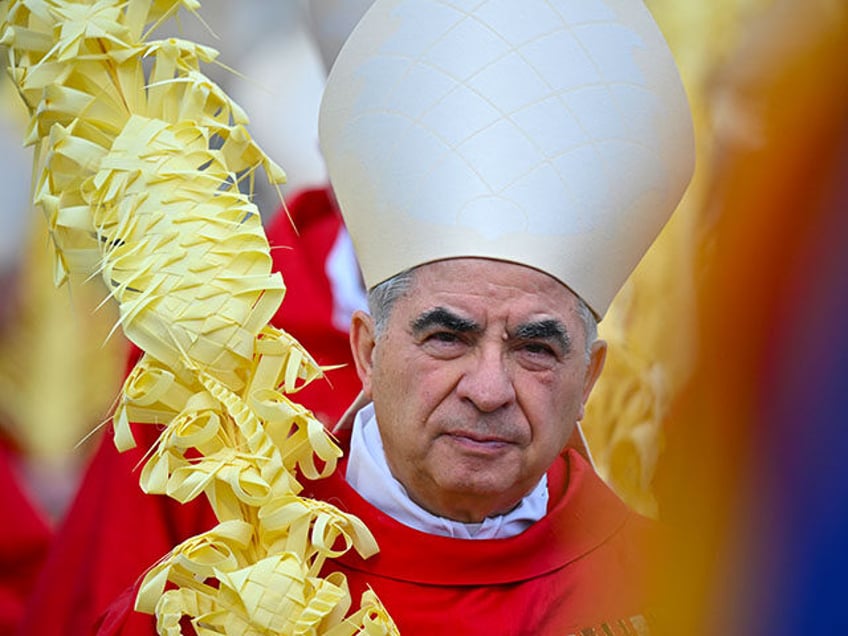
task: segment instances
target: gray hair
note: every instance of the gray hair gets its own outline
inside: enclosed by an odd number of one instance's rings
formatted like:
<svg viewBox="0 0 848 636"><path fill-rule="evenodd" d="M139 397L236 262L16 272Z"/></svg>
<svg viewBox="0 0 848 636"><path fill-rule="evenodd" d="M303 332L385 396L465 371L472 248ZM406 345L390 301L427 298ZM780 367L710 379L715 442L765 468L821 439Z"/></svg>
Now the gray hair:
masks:
<svg viewBox="0 0 848 636"><path fill-rule="evenodd" d="M577 296L577 312L583 324L585 337L585 355L587 362L590 358L592 345L598 338L598 321L594 313L580 296Z"/></svg>
<svg viewBox="0 0 848 636"><path fill-rule="evenodd" d="M367 298L369 311L374 321L375 327L375 336L379 337L384 333L393 307L396 301L407 293L411 289L414 276L415 268L403 271L371 288L368 292Z"/></svg>
<svg viewBox="0 0 848 636"><path fill-rule="evenodd" d="M371 288L367 296L369 311L374 321L375 327L375 336L379 337L384 333L393 307L396 301L408 293L413 284L416 268L412 268L403 271ZM585 341L585 355L587 360L589 359L592 345L598 338L598 322L595 315L582 298L577 295L577 313L584 327Z"/></svg>

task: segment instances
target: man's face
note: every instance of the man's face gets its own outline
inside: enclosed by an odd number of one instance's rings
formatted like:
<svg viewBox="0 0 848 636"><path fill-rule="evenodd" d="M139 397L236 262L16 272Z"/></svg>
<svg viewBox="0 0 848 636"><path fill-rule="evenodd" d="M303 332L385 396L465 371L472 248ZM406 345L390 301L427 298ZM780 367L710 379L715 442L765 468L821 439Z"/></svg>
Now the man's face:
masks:
<svg viewBox="0 0 848 636"><path fill-rule="evenodd" d="M376 340L370 317L360 312L353 318L352 343L365 393L372 398L390 469L417 503L434 514L468 522L508 511L535 486L565 445L604 362L605 344L597 342L588 361L585 355L585 335L575 295L552 277L527 267L488 259L465 258L434 262L416 269L410 291L395 302L385 329Z"/></svg>

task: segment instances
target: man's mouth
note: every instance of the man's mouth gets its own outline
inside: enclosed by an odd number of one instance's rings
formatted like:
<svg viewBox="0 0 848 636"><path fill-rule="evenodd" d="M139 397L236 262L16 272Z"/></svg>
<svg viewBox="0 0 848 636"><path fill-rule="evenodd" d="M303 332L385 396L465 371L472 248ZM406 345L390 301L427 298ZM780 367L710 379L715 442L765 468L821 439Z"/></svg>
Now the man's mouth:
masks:
<svg viewBox="0 0 848 636"><path fill-rule="evenodd" d="M457 431L444 434L450 441L464 449L471 452L482 453L491 453L498 452L512 445L514 443L506 438L470 432L460 431Z"/></svg>

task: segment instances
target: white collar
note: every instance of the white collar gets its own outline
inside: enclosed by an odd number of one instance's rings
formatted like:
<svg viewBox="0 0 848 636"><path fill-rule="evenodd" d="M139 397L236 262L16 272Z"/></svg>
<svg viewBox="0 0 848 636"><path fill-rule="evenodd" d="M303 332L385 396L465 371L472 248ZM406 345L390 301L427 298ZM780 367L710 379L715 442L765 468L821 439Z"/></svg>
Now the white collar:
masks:
<svg viewBox="0 0 848 636"><path fill-rule="evenodd" d="M386 460L373 406L370 402L358 412L354 420L346 478L349 484L367 501L399 522L426 533L462 539L492 539L516 536L543 517L547 512L548 498L547 475L543 476L535 488L514 508L506 514L486 518L482 523L464 523L434 515L422 508L410 499L404 487L391 473Z"/></svg>

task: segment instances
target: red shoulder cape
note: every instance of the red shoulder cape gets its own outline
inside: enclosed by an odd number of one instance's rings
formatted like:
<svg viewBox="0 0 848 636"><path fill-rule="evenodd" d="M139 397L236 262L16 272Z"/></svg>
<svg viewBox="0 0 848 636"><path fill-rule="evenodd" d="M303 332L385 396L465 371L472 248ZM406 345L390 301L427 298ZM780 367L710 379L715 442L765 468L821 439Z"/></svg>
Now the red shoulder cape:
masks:
<svg viewBox="0 0 848 636"><path fill-rule="evenodd" d="M339 570L347 576L355 603L369 586L378 594L404 635L453 633L466 635L569 634L592 628L604 630L590 633L626 634L648 622L647 614L653 603L649 577L663 539L658 525L630 511L602 481L581 455L570 448L549 470L550 506L547 516L516 537L493 540L466 540L430 535L401 524L364 501L344 480L344 463L329 479L310 483L305 495L328 501L363 520L375 536L381 552L365 561L352 550L329 565L327 571Z"/></svg>

